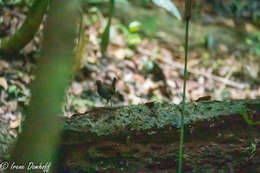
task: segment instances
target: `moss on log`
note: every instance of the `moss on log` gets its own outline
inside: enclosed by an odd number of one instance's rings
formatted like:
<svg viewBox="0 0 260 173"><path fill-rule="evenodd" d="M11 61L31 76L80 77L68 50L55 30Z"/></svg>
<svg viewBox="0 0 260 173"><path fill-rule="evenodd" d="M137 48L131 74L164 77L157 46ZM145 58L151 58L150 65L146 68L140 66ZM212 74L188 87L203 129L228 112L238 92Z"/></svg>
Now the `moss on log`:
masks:
<svg viewBox="0 0 260 173"><path fill-rule="evenodd" d="M96 136L94 137L119 134L129 134L135 131L147 131L147 134L155 134L154 129L159 129L168 128L177 129L180 127L181 105L170 104L166 103L154 103L152 102L141 105L133 105L121 107L101 108L97 108L83 115L77 116L77 115L72 118L67 120L64 131L81 133L82 134L87 134L89 140L92 140L90 136ZM225 101L204 101L187 103L184 121L186 126L193 126L194 129L201 122L207 122L206 124L210 127L216 123L223 122L224 119L237 120L241 122L240 124L246 123L241 115L242 110L247 110L249 115L253 114L257 111L260 100L227 100ZM227 122L226 127L230 126Z"/></svg>
<svg viewBox="0 0 260 173"><path fill-rule="evenodd" d="M68 119L64 131L63 141L61 149L62 153L63 163L62 169L71 171L110 172L176 172L176 161L178 153L179 127L180 125L181 105L177 105L165 103L148 103L143 105L136 105L114 108L107 108L95 109L84 115L78 116ZM241 110L246 110L249 116L254 116L255 120L260 118L258 107L260 100L229 100L221 102L215 101L192 102L187 104L187 111L185 114L186 135L185 142L184 167L187 172L216 172L220 170L223 172L237 172L241 171L252 172L259 170L260 160L260 138L259 127L255 126L249 126L245 121L241 115ZM253 145L257 149L251 149Z"/></svg>
<svg viewBox="0 0 260 173"><path fill-rule="evenodd" d="M118 107L96 108L82 115L75 115L70 118L65 118L65 124L63 132L63 139L61 145L61 151L64 151L62 168L77 168L81 167L84 171L93 166L99 169L105 169L109 164L114 170L120 169L120 165L116 164L121 160L124 163L122 167L126 168L126 164L130 164L132 168L143 170L150 166L156 166L156 160L161 163L159 165L166 169L168 165L174 166L175 159L177 155L181 109L181 105L170 104L166 103L150 103ZM248 164L257 165L260 161L260 150L252 151L259 154L252 154L250 147L251 143L255 143L258 150L260 142L259 126L249 126L240 114L242 110L247 110L248 115L256 120L260 119L259 108L258 107L260 100L227 100L225 101L204 101L187 103L187 110L185 113L186 138L185 139L185 160L186 168L191 168L193 164L201 166L199 162L206 163L213 157L218 157L219 152L222 152L222 156L218 160L229 161L230 157L239 158L234 160L233 164L239 167ZM0 149L0 155L8 159L7 150ZM8 132L3 130L1 136L8 136ZM5 148L14 142L13 138L8 144L5 144ZM3 143L4 138L0 138L0 143ZM214 162L210 163L214 166ZM196 161L192 160L196 158ZM7 128L7 126L2 127Z"/></svg>
<svg viewBox="0 0 260 173"><path fill-rule="evenodd" d="M0 159L8 159L10 155L10 151L9 153L10 148L12 148L13 143L14 145L15 137L10 134L9 129L10 131L9 124L9 123L3 120L1 120L0 123Z"/></svg>

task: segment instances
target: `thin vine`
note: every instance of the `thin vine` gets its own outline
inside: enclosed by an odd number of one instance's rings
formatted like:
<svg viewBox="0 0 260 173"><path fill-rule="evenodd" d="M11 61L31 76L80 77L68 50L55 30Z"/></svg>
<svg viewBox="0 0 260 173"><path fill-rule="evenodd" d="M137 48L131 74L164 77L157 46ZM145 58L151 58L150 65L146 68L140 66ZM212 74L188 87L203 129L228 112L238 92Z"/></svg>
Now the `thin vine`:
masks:
<svg viewBox="0 0 260 173"><path fill-rule="evenodd" d="M189 36L189 23L191 16L191 0L186 0L185 3L185 19L186 23L185 36L185 58L184 71L184 75L183 92L182 111L181 120L180 125L181 123L181 130L180 137L179 150L178 167L178 173L181 173L182 171L183 157L183 153L184 135L184 118L186 102L186 90L187 72L188 52Z"/></svg>
<svg viewBox="0 0 260 173"><path fill-rule="evenodd" d="M110 0L109 15L108 22L106 26L102 37L101 44L101 52L103 56L105 56L108 45L109 44L110 30L111 23L114 11L115 4L115 0Z"/></svg>

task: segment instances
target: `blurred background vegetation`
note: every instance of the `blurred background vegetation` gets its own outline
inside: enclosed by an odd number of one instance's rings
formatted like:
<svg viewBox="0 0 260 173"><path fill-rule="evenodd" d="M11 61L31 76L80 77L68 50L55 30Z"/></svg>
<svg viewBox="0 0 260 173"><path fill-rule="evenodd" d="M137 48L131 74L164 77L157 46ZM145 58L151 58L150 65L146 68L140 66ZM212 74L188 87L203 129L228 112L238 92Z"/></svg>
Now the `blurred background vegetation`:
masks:
<svg viewBox="0 0 260 173"><path fill-rule="evenodd" d="M116 87L120 94L112 99L113 104L120 105L131 103L137 104L153 100L177 103L181 102L183 52L184 23L180 20L177 11L173 8L168 11L149 0L137 0L133 1L121 0L115 0L115 7L110 30L110 42L106 53L107 57L102 56L101 47L101 40L108 20L109 6L109 1L103 0L92 0L90 1L82 1L81 10L81 32L78 39L82 41L76 52L80 69L72 82L67 94L67 99L64 110L68 116L76 112L80 113L84 112L93 106L105 105L96 92L95 80L100 80L107 84L111 84L113 78L117 76L118 80ZM189 65L188 100L195 100L202 96L209 95L214 99L222 100L228 98L238 99L247 98L257 98L260 94L259 83L260 37L259 27L260 23L259 2L255 0L199 0L194 4L191 28L191 49ZM28 85L34 77L31 72L38 58L41 49L42 31L44 27L44 21L33 40L21 50L19 56L9 56L8 60L17 58L12 63L2 60L1 81L2 103L8 103L12 101L18 105L28 104L29 92ZM12 35L22 24L32 4L33 0L0 0L1 11L0 28L2 39ZM179 9L179 16L183 13L184 2L175 0L173 4Z"/></svg>

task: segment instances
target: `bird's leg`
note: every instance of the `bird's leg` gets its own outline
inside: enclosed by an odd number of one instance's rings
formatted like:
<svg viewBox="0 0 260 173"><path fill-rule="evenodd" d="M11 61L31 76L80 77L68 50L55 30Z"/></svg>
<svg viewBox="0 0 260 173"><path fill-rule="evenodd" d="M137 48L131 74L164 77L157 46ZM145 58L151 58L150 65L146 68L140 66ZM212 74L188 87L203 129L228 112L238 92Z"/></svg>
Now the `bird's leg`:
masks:
<svg viewBox="0 0 260 173"><path fill-rule="evenodd" d="M111 107L112 107L112 100L110 99L105 100L107 101L107 105L109 105L109 102Z"/></svg>
<svg viewBox="0 0 260 173"><path fill-rule="evenodd" d="M106 99L107 103L108 106L109 104L109 99Z"/></svg>

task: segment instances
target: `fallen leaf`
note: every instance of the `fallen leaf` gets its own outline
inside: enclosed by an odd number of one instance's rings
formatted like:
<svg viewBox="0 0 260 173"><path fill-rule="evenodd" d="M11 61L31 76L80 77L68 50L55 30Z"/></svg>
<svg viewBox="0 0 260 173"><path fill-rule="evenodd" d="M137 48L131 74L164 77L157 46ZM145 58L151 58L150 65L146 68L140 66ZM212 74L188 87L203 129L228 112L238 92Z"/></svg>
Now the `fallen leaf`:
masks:
<svg viewBox="0 0 260 173"><path fill-rule="evenodd" d="M21 122L21 115L18 115L15 119L10 121L10 128L14 129L20 126Z"/></svg>
<svg viewBox="0 0 260 173"><path fill-rule="evenodd" d="M247 23L246 22L245 27L246 31L249 33L255 32L256 29L254 25Z"/></svg>
<svg viewBox="0 0 260 173"><path fill-rule="evenodd" d="M81 84L77 82L73 82L72 84L72 88L70 89L72 89L72 93L76 96L82 95L80 94L83 92L83 88Z"/></svg>
<svg viewBox="0 0 260 173"><path fill-rule="evenodd" d="M9 101L8 104L8 111L11 112L18 110L17 109L17 104L18 106L17 101Z"/></svg>
<svg viewBox="0 0 260 173"><path fill-rule="evenodd" d="M13 129L10 129L9 132L12 136L16 138L17 136L17 131Z"/></svg>
<svg viewBox="0 0 260 173"><path fill-rule="evenodd" d="M121 48L119 48L115 50L114 54L117 59L122 60L125 58L126 54L125 50Z"/></svg>
<svg viewBox="0 0 260 173"><path fill-rule="evenodd" d="M5 113L3 109L3 108L0 107L0 115Z"/></svg>
<svg viewBox="0 0 260 173"><path fill-rule="evenodd" d="M9 68L9 65L6 61L0 60L0 71L4 71L2 70Z"/></svg>
<svg viewBox="0 0 260 173"><path fill-rule="evenodd" d="M86 112L87 110L86 106L81 106L77 108L77 113L82 114Z"/></svg>
<svg viewBox="0 0 260 173"><path fill-rule="evenodd" d="M30 76L26 74L27 75L24 75L22 79L24 83L25 81L25 84L29 84L31 80Z"/></svg>
<svg viewBox="0 0 260 173"><path fill-rule="evenodd" d="M10 121L10 128L13 128L11 129L16 128L20 126L20 121L18 120L13 120L15 121Z"/></svg>
<svg viewBox="0 0 260 173"><path fill-rule="evenodd" d="M2 77L0 77L0 86L2 86L6 91L8 89L8 85L6 79Z"/></svg>

